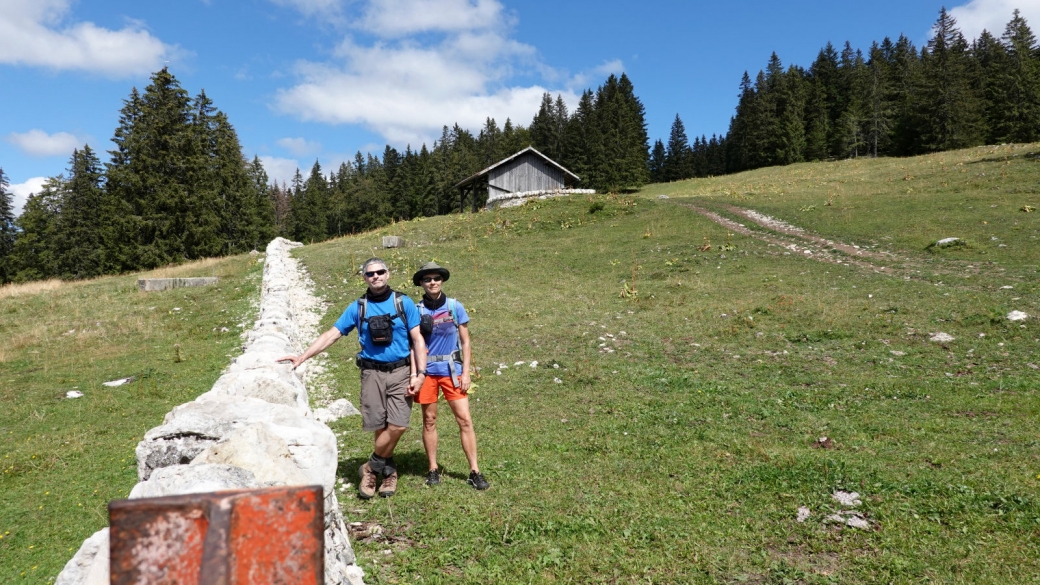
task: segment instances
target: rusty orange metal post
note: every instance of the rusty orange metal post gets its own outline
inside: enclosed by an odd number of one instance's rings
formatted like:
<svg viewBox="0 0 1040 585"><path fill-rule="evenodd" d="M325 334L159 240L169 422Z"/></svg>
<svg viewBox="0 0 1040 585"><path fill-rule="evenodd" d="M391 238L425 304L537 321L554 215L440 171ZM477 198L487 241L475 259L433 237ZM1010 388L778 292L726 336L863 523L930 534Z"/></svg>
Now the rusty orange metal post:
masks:
<svg viewBox="0 0 1040 585"><path fill-rule="evenodd" d="M130 500L117 500L109 504L110 526L110 575L112 585L153 585L158 584L201 585L287 584L320 585L324 583L324 526L323 493L321 486L241 490Z"/></svg>

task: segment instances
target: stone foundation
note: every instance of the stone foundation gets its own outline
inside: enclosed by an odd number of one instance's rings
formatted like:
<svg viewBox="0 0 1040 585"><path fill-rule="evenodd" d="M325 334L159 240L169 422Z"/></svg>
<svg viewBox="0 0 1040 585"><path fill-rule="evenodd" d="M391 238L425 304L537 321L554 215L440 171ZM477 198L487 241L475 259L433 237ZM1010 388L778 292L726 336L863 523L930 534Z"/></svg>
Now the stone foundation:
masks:
<svg viewBox="0 0 1040 585"><path fill-rule="evenodd" d="M592 189L559 189L555 190L547 190L507 193L492 195L488 200L485 207L489 209L493 209L519 206L529 200L536 199L544 199L575 194L594 194L597 192Z"/></svg>
<svg viewBox="0 0 1040 585"><path fill-rule="evenodd" d="M138 279L137 284L140 291L147 292L151 292L167 290L178 288L207 286L218 282L218 277L193 277L189 278L164 278Z"/></svg>

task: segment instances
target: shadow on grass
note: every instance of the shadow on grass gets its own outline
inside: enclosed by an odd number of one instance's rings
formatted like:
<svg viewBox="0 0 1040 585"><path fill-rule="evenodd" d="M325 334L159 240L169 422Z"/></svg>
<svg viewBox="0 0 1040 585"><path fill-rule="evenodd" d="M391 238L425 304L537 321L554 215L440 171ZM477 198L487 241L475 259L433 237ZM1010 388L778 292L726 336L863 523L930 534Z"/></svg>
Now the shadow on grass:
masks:
<svg viewBox="0 0 1040 585"><path fill-rule="evenodd" d="M422 450L411 450L407 451L399 451L394 454L394 459L400 476L416 476L425 478L428 470L428 461L425 454ZM340 460L337 469L337 476L353 482L358 480L358 471L361 465L368 461L369 456L360 456ZM469 478L456 473L450 477L458 477L464 480Z"/></svg>

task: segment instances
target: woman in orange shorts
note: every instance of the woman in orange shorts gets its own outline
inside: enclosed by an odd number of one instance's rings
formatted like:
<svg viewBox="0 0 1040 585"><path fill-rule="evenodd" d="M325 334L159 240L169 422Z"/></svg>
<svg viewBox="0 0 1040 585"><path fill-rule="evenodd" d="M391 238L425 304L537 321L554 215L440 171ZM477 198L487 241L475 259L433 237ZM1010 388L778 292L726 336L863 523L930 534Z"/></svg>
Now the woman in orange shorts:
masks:
<svg viewBox="0 0 1040 585"><path fill-rule="evenodd" d="M426 324L419 327L426 337L428 353L426 376L419 393L417 402L421 405L423 416L422 440L430 462L426 484L432 486L440 483L441 470L437 463L438 436L436 427L438 394L442 392L459 426L462 447L470 467L468 484L478 490L488 489L489 484L479 469L476 450L476 440L467 396L470 386L471 349L468 328L469 318L462 304L442 293L442 284L449 279L450 272L433 261L422 266L413 276L413 283L423 288L424 294L419 306L422 319Z"/></svg>

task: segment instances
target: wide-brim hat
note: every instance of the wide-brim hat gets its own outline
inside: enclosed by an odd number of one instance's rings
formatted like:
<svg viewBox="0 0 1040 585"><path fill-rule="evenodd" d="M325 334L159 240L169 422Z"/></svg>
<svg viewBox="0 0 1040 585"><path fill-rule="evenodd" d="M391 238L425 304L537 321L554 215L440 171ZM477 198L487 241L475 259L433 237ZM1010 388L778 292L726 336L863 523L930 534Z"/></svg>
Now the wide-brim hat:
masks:
<svg viewBox="0 0 1040 585"><path fill-rule="evenodd" d="M443 281L447 281L450 276L450 272L445 268L439 265L435 262L429 262L422 265L418 271L413 276L412 281L415 286L421 286L421 282L422 278L429 274L438 274L442 277Z"/></svg>

